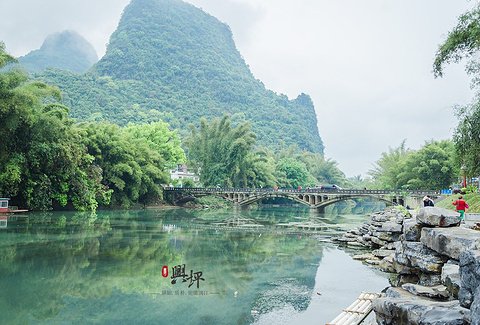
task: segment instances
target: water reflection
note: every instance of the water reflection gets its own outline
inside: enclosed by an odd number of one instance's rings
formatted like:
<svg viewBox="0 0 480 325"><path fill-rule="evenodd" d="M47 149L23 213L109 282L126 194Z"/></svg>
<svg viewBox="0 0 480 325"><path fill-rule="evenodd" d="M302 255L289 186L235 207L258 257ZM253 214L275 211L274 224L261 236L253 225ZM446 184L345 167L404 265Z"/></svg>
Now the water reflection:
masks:
<svg viewBox="0 0 480 325"><path fill-rule="evenodd" d="M0 231L0 303L3 307L2 324L123 324L250 324L261 316L286 308L292 308L299 313L306 311L312 300L317 270L326 244L299 229L277 228L278 224L314 221L336 226L315 233L324 235L350 227L363 217L357 216L338 222L338 217L319 216L300 209L279 209L207 211L174 210L115 211L88 213L32 213L22 220L9 221L8 226ZM176 283L172 283L175 267L183 267L185 271ZM193 275L200 272L205 281L192 281ZM163 266L168 266L169 277L162 276Z"/></svg>

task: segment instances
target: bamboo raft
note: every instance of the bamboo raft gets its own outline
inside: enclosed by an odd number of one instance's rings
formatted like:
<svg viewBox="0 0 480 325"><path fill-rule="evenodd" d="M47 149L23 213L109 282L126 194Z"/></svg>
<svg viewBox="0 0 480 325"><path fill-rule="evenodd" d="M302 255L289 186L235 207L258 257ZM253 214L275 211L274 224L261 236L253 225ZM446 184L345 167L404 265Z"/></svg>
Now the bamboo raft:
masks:
<svg viewBox="0 0 480 325"><path fill-rule="evenodd" d="M355 302L350 305L350 306L343 310L343 312L330 322L325 325L347 325L360 324L368 315L372 310L372 300L379 295L375 293L370 293L362 292Z"/></svg>

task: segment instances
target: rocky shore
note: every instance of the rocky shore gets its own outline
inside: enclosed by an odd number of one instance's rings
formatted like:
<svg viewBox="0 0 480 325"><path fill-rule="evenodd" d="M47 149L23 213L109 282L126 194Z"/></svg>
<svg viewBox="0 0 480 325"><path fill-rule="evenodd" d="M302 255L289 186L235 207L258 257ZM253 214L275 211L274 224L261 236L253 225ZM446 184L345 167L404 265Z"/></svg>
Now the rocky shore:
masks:
<svg viewBox="0 0 480 325"><path fill-rule="evenodd" d="M383 291L381 296L373 301L376 324L469 324L480 325L480 231L471 229L461 222L459 214L453 211L434 207L420 208L415 216L405 209L393 208L371 215L371 220L333 240L343 245L364 247L371 249L371 253L359 255L353 257L378 266L382 271L394 274L392 286Z"/></svg>

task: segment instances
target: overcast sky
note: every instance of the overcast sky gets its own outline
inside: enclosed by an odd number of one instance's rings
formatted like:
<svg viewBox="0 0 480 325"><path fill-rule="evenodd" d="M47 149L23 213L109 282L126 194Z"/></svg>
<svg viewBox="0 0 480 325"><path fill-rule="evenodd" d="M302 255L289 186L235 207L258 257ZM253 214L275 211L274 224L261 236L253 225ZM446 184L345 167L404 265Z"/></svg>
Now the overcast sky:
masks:
<svg viewBox="0 0 480 325"><path fill-rule="evenodd" d="M253 73L267 88L295 99L301 92L311 95L317 114L319 131L326 147L326 157L336 161L348 177L361 174L364 178L383 152L396 147L406 138L408 148L418 149L428 140L450 139L457 122L452 107L456 104L465 104L471 101L470 81L461 65L448 66L444 77L436 80L431 72L433 59L438 46L456 23L458 16L473 6L473 1L457 0L194 0L187 0L231 26L238 49ZM76 30L95 47L100 58L104 53L109 37L116 27L122 12L130 0L0 0L0 40L4 41L8 52L17 57L39 48L47 35L69 29Z"/></svg>

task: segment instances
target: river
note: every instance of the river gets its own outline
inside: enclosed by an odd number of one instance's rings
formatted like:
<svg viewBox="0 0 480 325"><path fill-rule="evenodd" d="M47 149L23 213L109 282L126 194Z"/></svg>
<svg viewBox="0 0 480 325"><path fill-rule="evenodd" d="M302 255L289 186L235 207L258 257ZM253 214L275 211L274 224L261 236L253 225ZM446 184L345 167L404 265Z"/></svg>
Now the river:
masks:
<svg viewBox="0 0 480 325"><path fill-rule="evenodd" d="M375 268L352 259L350 254L329 242L329 238L365 221L369 218L361 215L316 214L300 207L272 207L247 210L211 210L151 209L135 211L98 211L94 213L66 212L30 213L9 219L7 225L0 230L0 288L1 324L280 324L324 324L332 319L355 300L361 291L380 291L389 285L387 276ZM298 227L314 223L316 231L303 230Z"/></svg>

